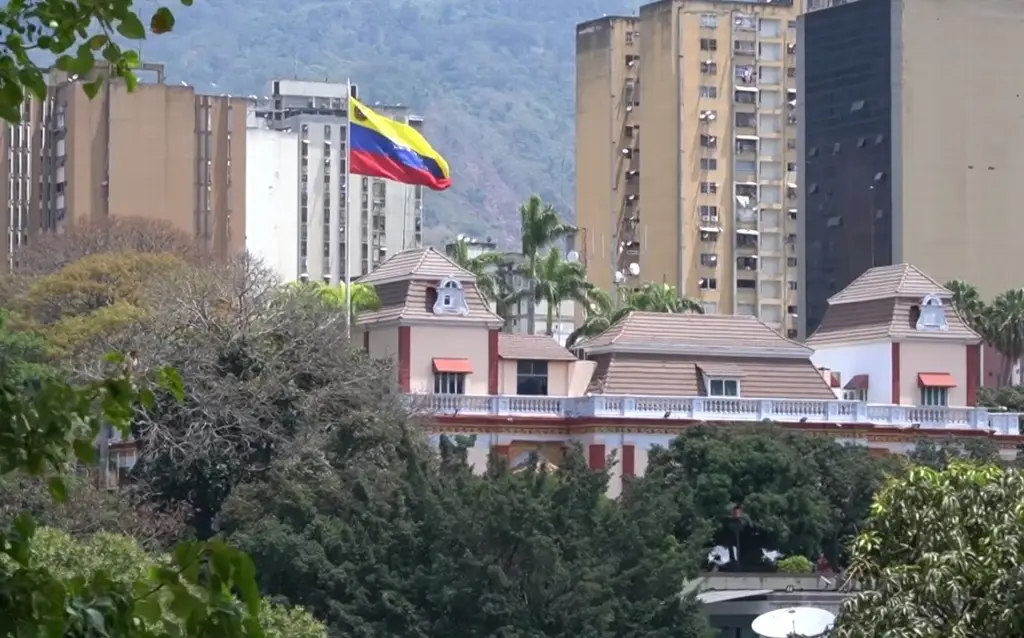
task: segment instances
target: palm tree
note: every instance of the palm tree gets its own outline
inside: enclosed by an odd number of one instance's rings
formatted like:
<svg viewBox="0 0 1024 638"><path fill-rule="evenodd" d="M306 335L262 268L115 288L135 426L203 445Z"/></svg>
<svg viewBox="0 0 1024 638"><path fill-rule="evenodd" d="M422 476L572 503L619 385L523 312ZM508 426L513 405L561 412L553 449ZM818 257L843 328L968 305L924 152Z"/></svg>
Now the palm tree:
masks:
<svg viewBox="0 0 1024 638"><path fill-rule="evenodd" d="M704 310L700 303L689 298L679 296L676 287L666 283L659 284L653 283L646 283L638 290L630 293L627 299L627 305L633 309L654 312L703 314Z"/></svg>
<svg viewBox="0 0 1024 638"><path fill-rule="evenodd" d="M497 279L500 275L499 270L506 257L502 253L494 252L485 252L476 256L471 255L469 241L464 236L459 236L453 245L453 250L450 258L458 265L473 274L476 278L477 287L489 301L496 302L496 297L498 285Z"/></svg>
<svg viewBox="0 0 1024 638"><path fill-rule="evenodd" d="M528 290L526 297L528 308L528 334L535 334L536 296L535 290L538 280L538 271L542 250L553 242L568 235L575 230L572 226L562 222L554 208L535 194L519 208L521 224L521 251L524 261L523 274L526 279Z"/></svg>
<svg viewBox="0 0 1024 638"><path fill-rule="evenodd" d="M586 268L582 263L564 260L560 250L552 249L539 263L535 272L536 282L534 288L534 302L544 300L547 306L547 321L546 334L553 337L556 312L559 316L562 302L571 300L581 304L585 309L589 308L594 299L592 292L597 289L586 279Z"/></svg>
<svg viewBox="0 0 1024 638"><path fill-rule="evenodd" d="M596 301L603 295L605 299L591 306L592 311L583 322L567 339L566 347L570 347L582 339L600 334L635 310L651 312L704 314L704 309L699 303L691 299L679 296L675 287L668 284L647 283L636 291L631 292L621 307L614 307L606 292L591 293L591 298Z"/></svg>
<svg viewBox="0 0 1024 638"><path fill-rule="evenodd" d="M944 287L952 293L952 306L958 312L968 325L982 336L986 336L987 331L984 323L987 318L988 308L982 299L976 287L962 280L952 280L946 283Z"/></svg>
<svg viewBox="0 0 1024 638"><path fill-rule="evenodd" d="M1000 294L991 305L985 324L988 340L1005 358L1002 381L1007 384L1012 383L1013 369L1015 364L1019 367L1024 356L1024 289L1012 289Z"/></svg>

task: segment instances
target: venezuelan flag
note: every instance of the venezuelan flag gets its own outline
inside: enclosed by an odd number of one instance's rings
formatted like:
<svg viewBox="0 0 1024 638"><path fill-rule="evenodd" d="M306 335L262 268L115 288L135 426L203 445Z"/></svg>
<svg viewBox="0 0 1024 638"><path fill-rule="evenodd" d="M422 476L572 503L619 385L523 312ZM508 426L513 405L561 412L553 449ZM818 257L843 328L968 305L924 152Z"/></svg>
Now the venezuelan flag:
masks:
<svg viewBox="0 0 1024 638"><path fill-rule="evenodd" d="M448 164L420 133L410 126L376 113L354 98L350 98L350 174L390 179L400 183L425 186L436 191L448 190L452 183Z"/></svg>

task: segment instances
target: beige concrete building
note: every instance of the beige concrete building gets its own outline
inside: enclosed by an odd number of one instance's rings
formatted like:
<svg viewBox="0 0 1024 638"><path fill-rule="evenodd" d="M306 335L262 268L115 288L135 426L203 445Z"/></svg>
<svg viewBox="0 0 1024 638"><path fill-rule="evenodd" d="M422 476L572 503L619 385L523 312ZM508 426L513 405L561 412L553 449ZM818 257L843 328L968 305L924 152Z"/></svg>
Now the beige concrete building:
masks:
<svg viewBox="0 0 1024 638"><path fill-rule="evenodd" d="M1024 274L1014 264L1024 226L1017 183L1024 169L1024 117L1024 59L1013 50L1024 31L1024 3L993 0L859 0L855 2L818 2L800 21L800 102L801 180L800 217L801 263L801 336L814 333L830 310L827 300L872 267L906 262L915 264L941 283L960 278L976 286L987 300L1008 289L1024 286Z"/></svg>
<svg viewBox="0 0 1024 638"><path fill-rule="evenodd" d="M796 98L796 19L801 7L801 0L761 3L662 0L641 7L637 17L604 17L577 26L577 216L584 233L586 258L593 281L605 288L633 288L647 281L668 281L713 313L757 316L784 334L795 335L796 289L796 121L793 109Z"/></svg>
<svg viewBox="0 0 1024 638"><path fill-rule="evenodd" d="M22 123L2 127L6 152L0 159L0 198L8 202L2 218L8 241L0 242L0 255L9 265L13 249L30 241L35 232L59 232L70 224L113 217L129 217L166 221L194 237L220 258L243 251L245 239L245 161L246 99L196 94L193 87L165 84L163 65L146 65L139 70L140 84L131 94L123 82L108 82L91 101L81 87L83 79L51 71L46 101L26 100Z"/></svg>

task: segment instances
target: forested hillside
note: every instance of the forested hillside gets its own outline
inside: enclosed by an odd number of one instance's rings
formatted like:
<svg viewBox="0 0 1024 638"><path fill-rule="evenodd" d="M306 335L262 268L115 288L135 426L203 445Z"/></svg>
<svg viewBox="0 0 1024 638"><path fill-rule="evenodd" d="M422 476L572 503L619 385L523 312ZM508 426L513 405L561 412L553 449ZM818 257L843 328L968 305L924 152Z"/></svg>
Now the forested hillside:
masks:
<svg viewBox="0 0 1024 638"><path fill-rule="evenodd" d="M407 103L427 118L428 134L452 164L455 184L451 191L427 199L427 240L436 242L459 231L508 241L517 231L516 205L534 191L570 216L573 194L574 24L604 14L628 12L640 3L633 0L417 0L299 0L288 4L266 0L219 0L177 10L175 33L148 41L142 54L149 61L164 61L172 78L196 84L199 89L263 95L268 80L274 76L341 79L350 76L361 85L368 100Z"/></svg>

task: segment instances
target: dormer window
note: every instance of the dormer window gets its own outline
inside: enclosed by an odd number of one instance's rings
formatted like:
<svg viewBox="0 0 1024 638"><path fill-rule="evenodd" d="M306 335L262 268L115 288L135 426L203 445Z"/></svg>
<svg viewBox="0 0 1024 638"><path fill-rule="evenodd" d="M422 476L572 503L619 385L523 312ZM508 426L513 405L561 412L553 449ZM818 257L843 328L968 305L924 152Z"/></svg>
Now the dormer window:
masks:
<svg viewBox="0 0 1024 638"><path fill-rule="evenodd" d="M740 384L738 379L712 378L707 380L707 395L710 397L740 397Z"/></svg>
<svg viewBox="0 0 1024 638"><path fill-rule="evenodd" d="M437 300L434 304L432 312L436 315L451 314L463 316L468 316L469 312L468 303L461 283L454 279L449 278L442 281L439 286L437 292Z"/></svg>
<svg viewBox="0 0 1024 638"><path fill-rule="evenodd" d="M918 315L915 328L920 331L944 331L948 330L948 324L942 299L935 295L929 295L924 298L918 308Z"/></svg>

